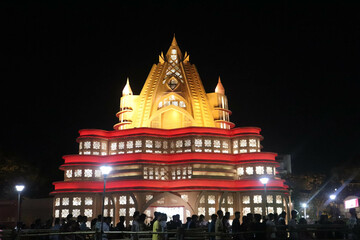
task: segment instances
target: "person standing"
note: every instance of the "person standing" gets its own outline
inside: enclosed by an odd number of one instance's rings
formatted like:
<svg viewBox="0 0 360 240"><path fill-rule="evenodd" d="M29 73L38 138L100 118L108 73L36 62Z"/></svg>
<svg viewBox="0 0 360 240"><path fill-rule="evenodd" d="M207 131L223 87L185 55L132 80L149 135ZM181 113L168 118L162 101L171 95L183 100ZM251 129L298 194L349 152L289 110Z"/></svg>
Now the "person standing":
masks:
<svg viewBox="0 0 360 240"><path fill-rule="evenodd" d="M235 212L235 218L233 220L231 228L232 229L233 239L236 240L240 239L240 235L239 234L241 230L240 219L239 221L240 217L240 212L236 211L238 212Z"/></svg>
<svg viewBox="0 0 360 240"><path fill-rule="evenodd" d="M221 236L224 232L223 217L224 217L223 212L222 210L218 210L217 213L218 217L216 221L215 226L216 240L218 240L222 239L222 236Z"/></svg>
<svg viewBox="0 0 360 240"><path fill-rule="evenodd" d="M157 217L154 223L153 224L153 231L152 240L160 240L162 239L160 235L157 233L161 232L161 227L160 222L162 218L162 214L159 213L158 212Z"/></svg>
<svg viewBox="0 0 360 240"><path fill-rule="evenodd" d="M298 233L296 232L297 230L297 213L299 213L295 210L292 210L291 213L292 218L291 219L289 222L288 226L290 231L290 239L293 240L297 240L298 238Z"/></svg>

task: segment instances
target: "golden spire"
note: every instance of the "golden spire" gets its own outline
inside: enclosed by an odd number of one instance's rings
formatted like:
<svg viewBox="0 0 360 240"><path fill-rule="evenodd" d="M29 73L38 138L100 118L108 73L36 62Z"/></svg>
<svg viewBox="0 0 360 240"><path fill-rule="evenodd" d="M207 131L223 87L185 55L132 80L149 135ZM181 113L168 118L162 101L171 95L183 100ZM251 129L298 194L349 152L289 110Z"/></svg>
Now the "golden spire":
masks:
<svg viewBox="0 0 360 240"><path fill-rule="evenodd" d="M129 78L127 78L127 81L125 86L122 92L123 97L124 96L133 95L133 93L130 86L129 82Z"/></svg>
<svg viewBox="0 0 360 240"><path fill-rule="evenodd" d="M218 82L218 83L215 89L215 92L220 94L225 95L225 90L221 82L220 77L219 75Z"/></svg>
<svg viewBox="0 0 360 240"><path fill-rule="evenodd" d="M169 60L172 54L173 55L177 55L180 61L181 59L182 61L182 54L180 49L177 43L175 36L175 33L170 47L167 53L166 54L167 59Z"/></svg>

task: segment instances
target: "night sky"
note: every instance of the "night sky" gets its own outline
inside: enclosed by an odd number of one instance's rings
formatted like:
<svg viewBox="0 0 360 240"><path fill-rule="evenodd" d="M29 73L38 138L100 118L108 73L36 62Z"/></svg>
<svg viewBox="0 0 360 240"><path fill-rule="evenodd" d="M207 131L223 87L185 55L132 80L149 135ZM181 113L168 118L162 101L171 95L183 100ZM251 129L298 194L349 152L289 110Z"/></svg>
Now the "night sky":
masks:
<svg viewBox="0 0 360 240"><path fill-rule="evenodd" d="M51 190L51 182L62 179L62 172L58 170L64 155L78 153L76 138L80 129L91 128L110 130L117 121L115 115L118 110L122 90L128 76L134 94L139 94L152 65L158 62L158 54L168 51L174 32L181 51L190 53L190 62L196 65L206 91L213 92L219 75L223 82L232 112L231 120L238 126L256 126L262 128L264 151L292 154L294 173L324 172L359 157L360 112L359 105L360 20L356 1L325 1L318 3L303 1L217 1L165 1L161 2L111 1L2 1L0 5L1 39L0 53L1 103L2 117L0 151L14 155L41 168L43 176L48 176Z"/></svg>

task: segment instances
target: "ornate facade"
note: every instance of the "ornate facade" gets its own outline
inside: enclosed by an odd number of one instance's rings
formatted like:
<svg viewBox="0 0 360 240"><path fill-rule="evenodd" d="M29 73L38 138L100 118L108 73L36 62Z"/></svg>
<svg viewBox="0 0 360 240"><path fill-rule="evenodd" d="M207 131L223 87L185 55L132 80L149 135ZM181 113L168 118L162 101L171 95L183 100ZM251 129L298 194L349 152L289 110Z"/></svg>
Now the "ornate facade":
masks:
<svg viewBox="0 0 360 240"><path fill-rule="evenodd" d="M64 163L60 168L64 173L64 181L54 183L55 190L50 194L54 195L54 217L65 217L71 212L73 216L86 215L90 220L101 213L103 181L99 167L104 164L114 167L107 180L104 216L111 216L117 222L119 216L125 216L128 225L135 210L146 213L150 218L154 211L168 212L168 216L179 212L182 220L193 214L204 214L207 219L219 209L230 212L232 220L235 211L240 211L243 216L250 212L262 214L289 211L290 203L289 193L283 180L278 177L276 171L278 164L275 160L276 153L262 152L260 129L255 127L243 127L235 128L229 117L231 113L220 77L214 93L206 93L195 66L190 63L188 53L182 54L174 37L167 54L161 53L158 64L154 64L151 69L140 95L134 95L131 89L129 79L124 87L120 101L120 110L116 115L119 120L113 131L95 130L79 130L80 135L77 140L79 144L79 154L64 156ZM266 194L258 178L269 177Z"/></svg>

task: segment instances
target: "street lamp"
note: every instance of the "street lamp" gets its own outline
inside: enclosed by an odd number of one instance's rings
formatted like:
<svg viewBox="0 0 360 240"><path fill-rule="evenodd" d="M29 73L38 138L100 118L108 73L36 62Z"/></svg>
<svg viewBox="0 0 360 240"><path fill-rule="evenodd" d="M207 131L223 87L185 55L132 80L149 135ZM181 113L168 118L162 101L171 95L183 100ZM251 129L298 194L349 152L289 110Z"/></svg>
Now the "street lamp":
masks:
<svg viewBox="0 0 360 240"><path fill-rule="evenodd" d="M304 208L304 217L306 220L307 216L306 210L307 206L307 203L302 203L302 207Z"/></svg>
<svg viewBox="0 0 360 240"><path fill-rule="evenodd" d="M100 168L102 175L104 179L103 197L102 200L102 206L101 223L101 234L103 233L103 229L104 215L104 205L105 199L106 183L106 179L109 173L111 172L112 168L113 167L107 166L101 166Z"/></svg>
<svg viewBox="0 0 360 240"><path fill-rule="evenodd" d="M269 178L267 177L263 177L259 179L260 181L264 186L264 193L265 209L265 215L269 214L268 213L267 204L267 195L266 197L267 192L265 191L267 191L266 186L269 180Z"/></svg>
<svg viewBox="0 0 360 240"><path fill-rule="evenodd" d="M19 217L21 217L20 213L21 209L20 207L21 201L21 192L24 190L25 186L23 185L17 185L15 186L17 193L18 191L18 208L17 229L19 232L20 228L20 222L21 218Z"/></svg>
<svg viewBox="0 0 360 240"><path fill-rule="evenodd" d="M332 194L329 196L331 200L335 200L336 199L336 195L334 194Z"/></svg>

